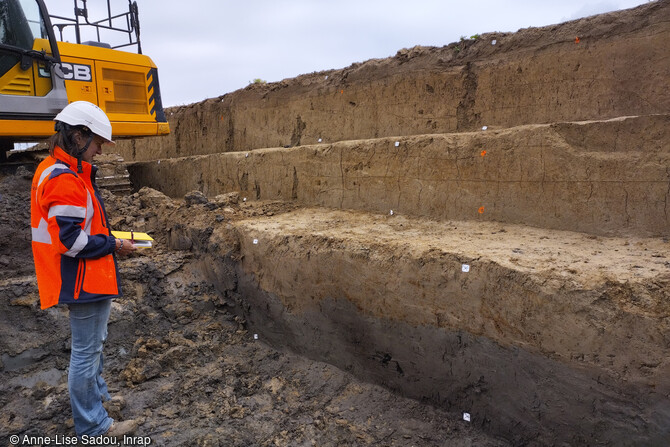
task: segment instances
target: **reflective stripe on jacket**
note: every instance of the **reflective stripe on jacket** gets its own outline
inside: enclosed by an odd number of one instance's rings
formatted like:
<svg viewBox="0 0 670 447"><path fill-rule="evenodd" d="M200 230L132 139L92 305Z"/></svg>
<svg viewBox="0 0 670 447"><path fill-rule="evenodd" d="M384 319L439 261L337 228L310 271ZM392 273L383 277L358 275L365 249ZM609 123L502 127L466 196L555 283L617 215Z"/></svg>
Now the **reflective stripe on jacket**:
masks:
<svg viewBox="0 0 670 447"><path fill-rule="evenodd" d="M115 249L115 238L111 236L103 203L95 183L96 167L82 160L83 173L77 174L77 160L56 146L53 155L41 162L34 175L31 194L31 214L32 246L41 305L42 310L57 304L95 301L120 296L121 292L117 265L113 253Z"/></svg>

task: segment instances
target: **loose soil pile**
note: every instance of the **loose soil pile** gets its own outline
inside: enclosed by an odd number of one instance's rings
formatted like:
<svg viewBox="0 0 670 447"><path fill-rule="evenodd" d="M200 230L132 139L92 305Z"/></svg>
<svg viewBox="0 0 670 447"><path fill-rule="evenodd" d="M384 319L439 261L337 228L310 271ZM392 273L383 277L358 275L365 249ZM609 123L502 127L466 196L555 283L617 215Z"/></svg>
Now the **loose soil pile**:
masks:
<svg viewBox="0 0 670 447"><path fill-rule="evenodd" d="M403 398L381 387L365 383L332 366L271 348L247 330L245 321L236 314L245 301L233 292L223 294L204 278L202 256L213 228L225 226L232 220L277 214L288 207L274 203L238 204L234 194L206 204L198 194L188 195L185 202L176 202L148 188L127 197L104 194L113 227L150 231L158 236L156 246L120 261L125 298L114 300L105 352L105 376L113 395L125 397L125 406L109 406L110 415L121 419L138 418L141 422L137 435L150 437L154 445L249 446L343 445L432 446L436 445L473 446L501 446L507 444L482 433L459 415ZM29 211L30 171L21 168L0 178L0 291L3 322L0 326L0 407L0 444L9 445L10 436L74 436L67 390L67 370L69 359L69 327L66 307L40 311L30 252ZM234 255L237 242L231 233L229 252ZM233 271L221 281L236 281Z"/></svg>

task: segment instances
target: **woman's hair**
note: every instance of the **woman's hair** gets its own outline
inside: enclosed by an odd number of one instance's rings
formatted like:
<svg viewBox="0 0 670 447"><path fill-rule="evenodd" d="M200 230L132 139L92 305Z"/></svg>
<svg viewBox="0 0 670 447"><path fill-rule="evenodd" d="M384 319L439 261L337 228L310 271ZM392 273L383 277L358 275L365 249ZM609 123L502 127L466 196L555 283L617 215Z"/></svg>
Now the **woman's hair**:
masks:
<svg viewBox="0 0 670 447"><path fill-rule="evenodd" d="M84 128L80 126L71 126L61 122L56 122L56 133L49 138L48 143L49 153L53 156L55 147L59 147L69 154L76 157L79 150L74 140L75 135L78 133L84 136L88 136L88 134Z"/></svg>

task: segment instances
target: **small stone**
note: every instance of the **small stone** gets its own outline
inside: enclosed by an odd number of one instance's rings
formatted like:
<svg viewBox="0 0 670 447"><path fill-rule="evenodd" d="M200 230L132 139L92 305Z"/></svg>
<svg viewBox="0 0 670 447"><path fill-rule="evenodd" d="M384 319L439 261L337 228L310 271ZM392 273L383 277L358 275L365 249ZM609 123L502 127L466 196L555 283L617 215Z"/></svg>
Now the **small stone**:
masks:
<svg viewBox="0 0 670 447"><path fill-rule="evenodd" d="M191 206L195 204L204 204L208 203L207 197L200 191L195 190L190 192L185 195L185 201L187 206Z"/></svg>

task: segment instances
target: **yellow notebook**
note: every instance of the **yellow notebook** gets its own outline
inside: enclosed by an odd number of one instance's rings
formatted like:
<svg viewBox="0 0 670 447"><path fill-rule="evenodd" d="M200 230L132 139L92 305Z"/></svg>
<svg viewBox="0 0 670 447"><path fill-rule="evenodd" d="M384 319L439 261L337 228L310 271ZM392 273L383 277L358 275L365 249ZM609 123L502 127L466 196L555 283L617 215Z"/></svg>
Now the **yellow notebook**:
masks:
<svg viewBox="0 0 670 447"><path fill-rule="evenodd" d="M119 231L112 231L111 233L115 238L128 240L132 240L134 245L140 248L145 248L152 247L152 241L154 240L151 236L146 233L141 232Z"/></svg>

